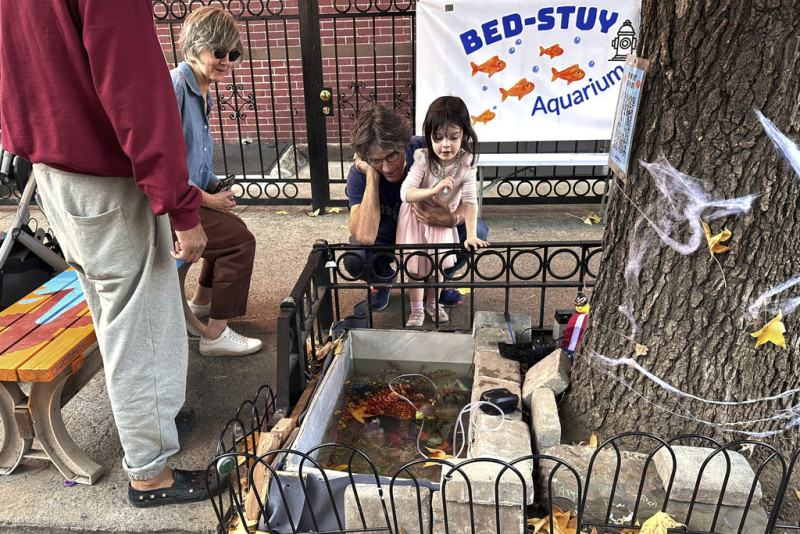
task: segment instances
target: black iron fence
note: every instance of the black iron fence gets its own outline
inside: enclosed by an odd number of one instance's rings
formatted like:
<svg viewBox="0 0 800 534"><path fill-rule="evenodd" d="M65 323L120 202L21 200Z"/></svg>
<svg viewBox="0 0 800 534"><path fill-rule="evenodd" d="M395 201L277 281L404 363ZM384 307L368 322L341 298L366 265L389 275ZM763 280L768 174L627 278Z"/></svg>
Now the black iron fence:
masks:
<svg viewBox="0 0 800 534"><path fill-rule="evenodd" d="M306 452L284 447L261 455L255 453L258 433L270 431L269 421L275 407L275 398L269 387L262 387L253 401L245 401L220 437L217 454L208 467L209 482L228 477L227 489L211 500L222 533L235 521L253 525L263 532L310 532L319 533L374 532L431 534L437 532L534 532L543 527L546 532L638 532L646 520L659 512L668 513L677 524L668 531L698 534L800 532L796 492L791 483L797 484L799 450L788 461L774 447L758 441L740 441L724 444L700 435L682 435L666 441L646 432L630 432L608 439L589 451L588 464L572 463L559 456L557 447L511 460L484 458L453 460L428 458L409 462L391 475L380 476L368 454L352 446L332 443L322 444ZM678 465L676 447L682 443L702 443L705 456L694 478L680 482L692 489L690 497L674 494ZM726 500L734 471L734 452L749 448L753 475L744 489L745 501L732 504ZM340 448L349 460L332 470L319 459L321 450ZM469 479L470 467L493 465L495 474L490 481ZM433 480L418 477L418 468L425 463L441 466L441 478ZM629 438L637 441L640 451L635 462L623 446ZM659 453L667 467L655 474L652 464ZM296 464L291 473L283 470L290 462ZM517 488L509 498L508 483Z"/></svg>
<svg viewBox="0 0 800 534"><path fill-rule="evenodd" d="M153 0L154 19L168 61L173 67L182 59L177 41L183 21L191 10L208 3L229 11L241 25L245 48L243 59L226 82L212 87L217 107L212 118L215 140L214 169L219 176L237 175L239 184L234 188L238 204L312 204L313 209L348 205L343 190L353 157L348 141L350 127L360 110L375 103L385 104L412 121L416 111L415 89L416 69L415 0L358 1L322 0L241 1ZM605 167L485 167L484 176L498 187L487 195L486 204L573 203L600 202L605 190ZM482 153L542 153L607 152L608 140L547 142L481 143Z"/></svg>
<svg viewBox="0 0 800 534"><path fill-rule="evenodd" d="M591 291L602 255L600 241L558 243L548 242L497 243L477 251L468 251L446 244L433 244L423 251L416 245L369 246L338 244L332 245L323 241L316 244L290 295L282 303L277 325L278 345L276 369L279 412L283 415L303 390L308 373L305 367L309 357L333 330L355 327L404 328L410 311L406 295L410 288L432 289L437 292L447 288L457 289L464 304L450 310L450 321L442 322L436 317L423 328L444 331L472 331L474 312L481 309L531 315L534 333L552 326L556 310L574 311L574 300L578 290ZM389 307L381 311L373 310L372 291L391 291ZM409 260L423 258L430 262L430 271L417 276L408 270ZM456 264L446 268L450 259ZM438 281L427 278L439 275Z"/></svg>

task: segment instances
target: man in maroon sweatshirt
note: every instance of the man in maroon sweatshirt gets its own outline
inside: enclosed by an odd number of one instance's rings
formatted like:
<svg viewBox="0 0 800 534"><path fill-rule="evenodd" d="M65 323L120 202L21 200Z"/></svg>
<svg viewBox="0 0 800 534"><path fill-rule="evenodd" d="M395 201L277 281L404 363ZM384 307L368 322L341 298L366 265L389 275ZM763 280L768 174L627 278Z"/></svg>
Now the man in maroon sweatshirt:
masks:
<svg viewBox="0 0 800 534"><path fill-rule="evenodd" d="M68 262L77 272L91 311L104 364L108 393L124 453L123 466L131 480L127 493L133 505L146 506L198 500L208 496L200 473L166 467L167 459L180 449L174 418L184 403L188 352L175 260L197 261L207 242L196 212L201 202L200 191L189 185L184 141L170 77L155 31L151 0L44 0L36 1L0 0L0 126L4 148L34 163L34 174L44 211L59 240ZM178 238L172 243L170 220Z"/></svg>

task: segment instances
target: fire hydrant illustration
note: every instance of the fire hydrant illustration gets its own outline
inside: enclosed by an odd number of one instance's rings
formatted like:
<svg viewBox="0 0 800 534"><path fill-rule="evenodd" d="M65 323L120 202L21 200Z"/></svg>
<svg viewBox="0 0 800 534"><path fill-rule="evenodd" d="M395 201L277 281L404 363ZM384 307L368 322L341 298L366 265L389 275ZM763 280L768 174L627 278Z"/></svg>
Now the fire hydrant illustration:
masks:
<svg viewBox="0 0 800 534"><path fill-rule="evenodd" d="M631 20L626 20L617 32L617 37L612 40L612 45L616 50L616 55L610 61L625 61L627 55L634 53L636 46L636 33L630 21Z"/></svg>

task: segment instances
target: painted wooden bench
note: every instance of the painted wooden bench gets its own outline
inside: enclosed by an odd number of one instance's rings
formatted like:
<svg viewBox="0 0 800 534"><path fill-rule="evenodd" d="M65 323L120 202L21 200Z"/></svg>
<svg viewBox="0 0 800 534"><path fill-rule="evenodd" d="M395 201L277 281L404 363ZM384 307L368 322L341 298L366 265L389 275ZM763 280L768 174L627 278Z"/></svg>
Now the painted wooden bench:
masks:
<svg viewBox="0 0 800 534"><path fill-rule="evenodd" d="M59 274L29 295L0 312L0 474L11 474L25 458L50 460L67 479L84 484L93 484L104 472L103 467L92 460L76 445L65 428L60 410L102 367L91 316L75 271L70 269ZM183 298L188 331L196 336L202 334L205 327L191 312ZM182 289L190 265L179 262L178 269ZM20 385L29 382L28 394Z"/></svg>

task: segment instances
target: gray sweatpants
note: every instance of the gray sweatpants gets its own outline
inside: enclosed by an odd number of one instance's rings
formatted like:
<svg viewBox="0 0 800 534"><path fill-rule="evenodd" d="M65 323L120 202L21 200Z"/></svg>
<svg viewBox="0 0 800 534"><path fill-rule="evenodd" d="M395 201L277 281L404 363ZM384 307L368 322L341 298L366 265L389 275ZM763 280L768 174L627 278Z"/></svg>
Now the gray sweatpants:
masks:
<svg viewBox="0 0 800 534"><path fill-rule="evenodd" d="M105 369L106 385L124 453L123 467L131 478L139 480L153 478L164 469L167 459L180 449L174 419L185 400L188 348L176 264L169 254L172 238L167 216L154 216L149 200L137 187L132 177L99 177L67 173L38 163L33 168L43 209L60 243L69 264L76 270L91 312Z"/></svg>

